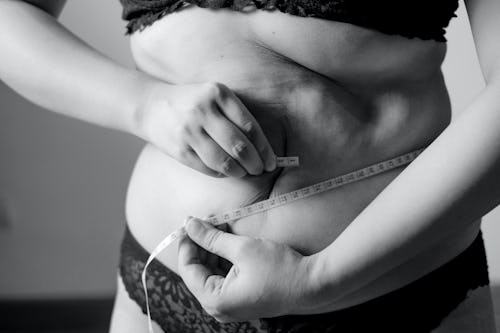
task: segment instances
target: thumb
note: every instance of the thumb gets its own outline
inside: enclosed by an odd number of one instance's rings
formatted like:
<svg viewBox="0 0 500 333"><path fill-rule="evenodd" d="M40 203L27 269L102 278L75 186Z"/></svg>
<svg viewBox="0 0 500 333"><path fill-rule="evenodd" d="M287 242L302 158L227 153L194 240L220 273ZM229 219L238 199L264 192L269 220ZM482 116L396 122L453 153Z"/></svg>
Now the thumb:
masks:
<svg viewBox="0 0 500 333"><path fill-rule="evenodd" d="M187 222L185 228L189 237L196 243L207 251L215 254L232 262L236 259L236 254L241 247L245 238L244 236L239 236L219 230L212 225L206 222L196 218L190 217Z"/></svg>

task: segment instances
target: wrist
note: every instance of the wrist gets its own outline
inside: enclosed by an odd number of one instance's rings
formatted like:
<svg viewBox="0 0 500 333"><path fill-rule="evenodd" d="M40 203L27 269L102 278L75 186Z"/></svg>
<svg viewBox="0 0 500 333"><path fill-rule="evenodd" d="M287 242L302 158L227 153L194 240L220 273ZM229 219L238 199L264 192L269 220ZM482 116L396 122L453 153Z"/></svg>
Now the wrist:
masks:
<svg viewBox="0 0 500 333"><path fill-rule="evenodd" d="M122 105L126 112L126 117L124 125L124 130L129 133L134 135L146 141L150 141L147 128L148 110L150 110L153 97L159 86L165 85L166 84L140 72L137 72L132 79L128 96L123 99L125 105Z"/></svg>
<svg viewBox="0 0 500 333"><path fill-rule="evenodd" d="M302 284L301 289L303 293L295 304L298 304L295 314L300 314L304 315L309 314L316 314L325 312L327 308L331 308L336 299L335 296L336 294L333 290L334 280L328 276L328 261L326 261L323 251L314 254L303 258L305 275L301 282Z"/></svg>
<svg viewBox="0 0 500 333"><path fill-rule="evenodd" d="M158 139L158 135L164 136L166 133L158 133L159 122L163 131L168 131L172 124L172 118L168 116L171 106L170 98L178 93L179 85L174 85L149 77L139 79L140 84L134 98L134 108L131 128L131 133L140 138L146 141L154 144Z"/></svg>

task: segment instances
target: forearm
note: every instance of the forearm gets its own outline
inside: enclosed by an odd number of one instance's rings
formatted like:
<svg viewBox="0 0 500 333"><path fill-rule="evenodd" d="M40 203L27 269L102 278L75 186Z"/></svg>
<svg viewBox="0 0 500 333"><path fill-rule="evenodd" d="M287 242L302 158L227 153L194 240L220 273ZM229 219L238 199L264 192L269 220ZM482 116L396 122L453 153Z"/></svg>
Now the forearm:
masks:
<svg viewBox="0 0 500 333"><path fill-rule="evenodd" d="M481 95L407 168L374 200L331 245L313 257L314 278L322 298L310 312L322 312L335 310L349 302L348 298L354 295L359 298L364 289L368 290L382 276L421 253L430 249L455 231L465 229L500 203L500 98L500 80L491 80Z"/></svg>
<svg viewBox="0 0 500 333"><path fill-rule="evenodd" d="M146 93L146 87L153 80L144 74L121 66L93 49L68 31L51 16L39 9L20 1L5 1L0 1L0 79L27 99L47 109L102 126L134 133L137 126L139 94Z"/></svg>

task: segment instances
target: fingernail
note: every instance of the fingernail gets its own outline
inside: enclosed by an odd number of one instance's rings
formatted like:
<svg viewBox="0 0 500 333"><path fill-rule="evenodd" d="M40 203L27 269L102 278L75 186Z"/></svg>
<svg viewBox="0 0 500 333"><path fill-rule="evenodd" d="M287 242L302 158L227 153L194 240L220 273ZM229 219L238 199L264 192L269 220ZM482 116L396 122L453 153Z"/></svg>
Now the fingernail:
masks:
<svg viewBox="0 0 500 333"><path fill-rule="evenodd" d="M276 157L273 153L273 156L269 159L267 161L265 168L267 172L271 172L271 171L275 170L276 166Z"/></svg>

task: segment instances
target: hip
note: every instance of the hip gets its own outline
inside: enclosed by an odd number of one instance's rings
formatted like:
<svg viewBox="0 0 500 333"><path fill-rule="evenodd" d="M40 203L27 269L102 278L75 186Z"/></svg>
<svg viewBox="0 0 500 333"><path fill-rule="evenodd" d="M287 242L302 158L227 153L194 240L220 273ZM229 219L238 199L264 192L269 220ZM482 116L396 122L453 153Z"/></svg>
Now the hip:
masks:
<svg viewBox="0 0 500 333"><path fill-rule="evenodd" d="M426 275L396 290L363 303L330 313L302 316L286 316L240 323L220 324L204 312L200 305L177 274L157 260L153 261L148 274L148 288L152 317L158 327L164 331L187 332L328 332L358 332L370 330L389 332L449 332L494 332L491 300L488 289L489 285L486 259L482 237L480 233L474 237L471 243L454 258ZM137 241L131 231L127 228L121 249L120 274L117 301L111 329L126 320L136 327L134 331L141 331L141 323L146 332L147 326L141 311L145 314L145 301L140 276L149 253Z"/></svg>

